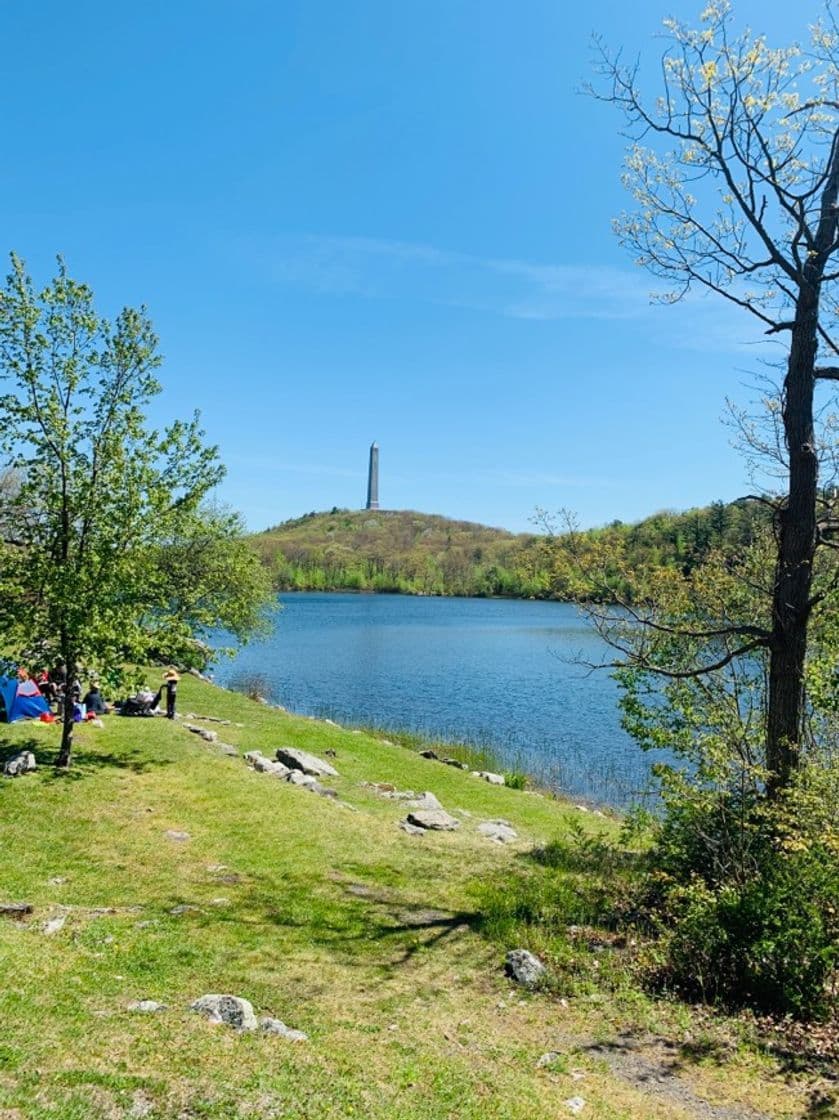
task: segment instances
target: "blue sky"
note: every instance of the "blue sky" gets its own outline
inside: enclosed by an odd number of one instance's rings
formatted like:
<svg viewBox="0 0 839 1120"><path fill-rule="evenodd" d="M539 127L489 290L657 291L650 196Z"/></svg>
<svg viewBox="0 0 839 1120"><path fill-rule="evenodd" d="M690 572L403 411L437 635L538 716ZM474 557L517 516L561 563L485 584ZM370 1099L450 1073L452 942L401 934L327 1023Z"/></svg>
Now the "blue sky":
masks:
<svg viewBox="0 0 839 1120"><path fill-rule="evenodd" d="M619 182L623 143L616 114L575 92L589 74L591 33L654 62L661 16L696 17L700 5L643 0L572 5L556 0L259 0L156 0L139 5L46 2L3 6L0 18L4 63L3 167L0 176L0 249L16 249L42 281L59 250L109 313L129 302L148 305L166 358L158 420L200 408L209 438L219 444L230 474L218 493L259 528L313 509L363 505L368 444L381 444L381 503L525 530L534 507L572 507L587 525L735 497L746 489L744 467L720 421L726 394L745 401L763 349L752 322L706 301L676 308L649 306L650 278L632 264L611 233L610 219L627 203ZM782 42L805 36L819 9L743 0L737 16Z"/></svg>

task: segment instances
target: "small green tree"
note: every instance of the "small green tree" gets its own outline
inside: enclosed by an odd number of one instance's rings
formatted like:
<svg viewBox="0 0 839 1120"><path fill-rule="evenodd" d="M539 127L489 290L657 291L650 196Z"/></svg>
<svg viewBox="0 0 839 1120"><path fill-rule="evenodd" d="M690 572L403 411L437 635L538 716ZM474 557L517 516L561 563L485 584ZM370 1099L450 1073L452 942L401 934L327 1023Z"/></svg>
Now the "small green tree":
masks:
<svg viewBox="0 0 839 1120"><path fill-rule="evenodd" d="M195 662L197 643L212 627L229 625L241 638L254 626L269 589L258 573L258 559L243 549L236 519L202 511L202 501L225 474L215 447L205 446L197 415L189 422L176 421L161 432L148 426L148 407L160 390L158 342L145 310L124 309L112 323L96 313L90 288L71 278L61 260L56 277L39 293L16 255L0 297L0 447L15 483L4 490L0 557L0 620L7 654L17 659L64 660L70 683L83 668L119 680L127 664L141 664L152 657ZM57 766L70 766L73 737L72 705L67 704Z"/></svg>

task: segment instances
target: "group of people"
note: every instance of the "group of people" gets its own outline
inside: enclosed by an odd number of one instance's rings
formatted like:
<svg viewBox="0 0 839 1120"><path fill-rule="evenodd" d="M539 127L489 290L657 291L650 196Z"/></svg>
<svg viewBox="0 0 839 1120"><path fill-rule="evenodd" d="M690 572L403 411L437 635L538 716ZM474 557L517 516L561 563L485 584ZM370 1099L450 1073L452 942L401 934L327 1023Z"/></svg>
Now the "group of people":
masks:
<svg viewBox="0 0 839 1120"><path fill-rule="evenodd" d="M174 719L179 676L175 668L169 668L164 675L162 683L156 694L144 689L139 691L133 699L113 706L103 698L98 681L91 680L83 697L80 680L69 681L66 664L60 660L51 670L36 670L31 675L25 667L18 670L20 681L32 680L52 711L59 717L63 717L67 703L72 705L74 720L79 721L86 718L96 718L138 702L150 713L157 711L165 693L167 718ZM134 714L129 710L124 714Z"/></svg>

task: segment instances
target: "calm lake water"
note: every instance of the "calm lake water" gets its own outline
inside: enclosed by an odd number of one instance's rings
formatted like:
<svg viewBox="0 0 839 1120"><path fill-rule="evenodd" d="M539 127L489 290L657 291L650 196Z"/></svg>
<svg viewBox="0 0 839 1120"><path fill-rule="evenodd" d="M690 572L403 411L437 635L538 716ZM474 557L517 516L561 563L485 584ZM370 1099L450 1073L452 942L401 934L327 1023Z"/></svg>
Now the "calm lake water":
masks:
<svg viewBox="0 0 839 1120"><path fill-rule="evenodd" d="M219 683L240 688L256 677L268 698L294 711L352 725L366 725L423 732L429 736L489 747L505 769L521 769L573 795L619 806L625 805L644 788L650 761L619 726L616 686L605 671L590 673L572 662L575 657L595 663L607 654L603 644L571 605L517 600L422 598L391 595L284 593L273 637L242 649L233 660L219 663L215 675Z"/></svg>

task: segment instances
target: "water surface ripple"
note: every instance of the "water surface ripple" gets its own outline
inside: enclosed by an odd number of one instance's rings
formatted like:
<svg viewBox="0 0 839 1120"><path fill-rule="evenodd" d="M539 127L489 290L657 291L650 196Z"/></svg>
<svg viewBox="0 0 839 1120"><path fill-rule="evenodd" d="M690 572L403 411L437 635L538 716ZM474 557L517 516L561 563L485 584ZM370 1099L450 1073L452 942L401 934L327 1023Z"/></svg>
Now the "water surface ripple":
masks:
<svg viewBox="0 0 839 1120"><path fill-rule="evenodd" d="M248 646L217 667L216 680L240 688L249 678L259 677L270 699L296 712L341 722L417 731L436 737L490 747L506 769L520 768L573 795L623 807L645 786L650 761L619 726L616 686L606 671L589 672L573 661L600 662L609 652L573 605L550 602L314 593L285 593L271 638Z"/></svg>

